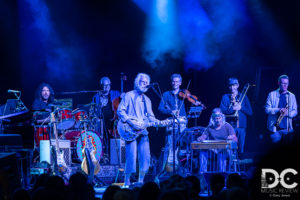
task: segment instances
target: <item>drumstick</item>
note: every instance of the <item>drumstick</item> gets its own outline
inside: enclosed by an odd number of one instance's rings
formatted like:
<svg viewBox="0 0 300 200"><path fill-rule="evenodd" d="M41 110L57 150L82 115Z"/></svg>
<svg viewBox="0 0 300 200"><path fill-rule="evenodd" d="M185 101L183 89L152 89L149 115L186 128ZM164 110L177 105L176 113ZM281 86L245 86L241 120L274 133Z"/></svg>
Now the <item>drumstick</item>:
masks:
<svg viewBox="0 0 300 200"><path fill-rule="evenodd" d="M71 112L73 113L78 110L80 109L78 108L75 109Z"/></svg>

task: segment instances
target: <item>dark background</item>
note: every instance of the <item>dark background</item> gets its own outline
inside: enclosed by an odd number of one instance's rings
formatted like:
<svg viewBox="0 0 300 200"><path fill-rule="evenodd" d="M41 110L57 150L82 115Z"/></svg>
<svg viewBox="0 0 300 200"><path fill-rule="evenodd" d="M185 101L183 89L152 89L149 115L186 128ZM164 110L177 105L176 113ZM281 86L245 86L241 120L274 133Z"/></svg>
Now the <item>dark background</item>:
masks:
<svg viewBox="0 0 300 200"><path fill-rule="evenodd" d="M8 89L21 90L24 103L30 108L34 97L34 93L38 85L43 82L50 83L56 92L99 89L99 79L103 76L109 76L112 81L112 89L120 90L120 73L124 72L127 76L124 89L129 92L133 87L133 81L138 72L148 73L151 77L151 82L158 82L163 92L170 89L170 74L179 73L183 76L183 88L187 86L189 80L191 80L189 90L201 100L207 107L198 120L198 125L206 127L212 109L219 106L222 95L227 92L227 79L232 76L237 77L240 81L240 89L247 83L256 84L256 87L249 90L248 96L253 106L254 114L249 120L249 128L246 144L246 151L255 152L264 148L266 119L264 105L268 92L277 88L277 78L282 74L287 74L290 78L290 89L297 97L300 90L299 68L300 34L300 1L266 0L258 1L264 6L258 9L256 0L243 1L249 19L247 24L241 28L231 37L221 43L216 43L220 57L208 68L185 68L184 55L175 58L168 54L164 55L164 63L158 63L154 68L143 58L141 48L143 42L147 15L133 1L123 0L111 0L107 2L99 0L86 0L44 1L50 14L51 24L43 27L52 27L50 31L46 29L40 32L32 26L36 23L36 14L29 4L30 0L23 1L11 0L1 0L0 5L0 104L4 104L8 98L13 98L12 94L7 93ZM162 144L163 134L155 134L155 129L151 129L151 149L157 155ZM89 103L93 94L73 95L75 105ZM158 119L162 117L157 110L159 98L151 91L146 94L151 98L154 112ZM215 7L207 1L200 2L209 17ZM276 25L276 30L270 25Z"/></svg>

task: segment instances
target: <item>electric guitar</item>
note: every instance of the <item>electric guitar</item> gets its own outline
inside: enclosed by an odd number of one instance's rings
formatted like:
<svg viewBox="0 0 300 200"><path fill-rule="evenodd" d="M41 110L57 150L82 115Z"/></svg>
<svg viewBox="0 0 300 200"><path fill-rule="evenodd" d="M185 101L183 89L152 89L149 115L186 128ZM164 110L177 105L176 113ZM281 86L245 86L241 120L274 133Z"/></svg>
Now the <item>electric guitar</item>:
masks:
<svg viewBox="0 0 300 200"><path fill-rule="evenodd" d="M56 148L56 159L54 159L55 166L57 163L58 171L62 173L66 173L68 170L68 168L64 159L64 155L63 151L60 150L59 146L57 130L56 125L54 113L53 111L50 115L51 117L51 123L53 123L53 131L55 136Z"/></svg>
<svg viewBox="0 0 300 200"><path fill-rule="evenodd" d="M162 127L170 125L172 122L172 120L167 119L162 121L156 122L148 122L148 120L144 120L142 121L135 118L131 118L130 120L132 121L140 127L142 127L138 130L137 130L131 127L127 122L122 122L120 119L118 122L117 128L121 138L126 141L132 141L134 140L145 131L147 127L152 127L150 126L158 127Z"/></svg>
<svg viewBox="0 0 300 200"><path fill-rule="evenodd" d="M90 140L90 136L89 138L88 133L89 132L85 131L85 146L82 150L83 155L84 157L81 166L82 170L89 176L90 181L94 180L93 179L93 175L95 174L96 176L100 170L100 165L98 161L95 156L96 152ZM84 124L84 129L86 130L86 128ZM83 139L82 142L83 144Z"/></svg>

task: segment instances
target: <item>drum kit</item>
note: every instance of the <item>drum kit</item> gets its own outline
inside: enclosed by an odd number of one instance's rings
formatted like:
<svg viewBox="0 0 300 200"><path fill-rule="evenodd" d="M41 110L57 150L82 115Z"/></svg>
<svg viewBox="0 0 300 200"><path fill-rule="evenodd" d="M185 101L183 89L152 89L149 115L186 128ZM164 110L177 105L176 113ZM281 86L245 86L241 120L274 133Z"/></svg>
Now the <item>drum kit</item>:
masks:
<svg viewBox="0 0 300 200"><path fill-rule="evenodd" d="M94 124L98 121L94 119L97 118L95 111L96 103L91 103L83 106L81 109L77 108L74 110L67 108L61 108L57 106L53 106L54 110L56 127L58 131L59 135L59 139L64 140L69 140L71 145L71 149L72 159L73 162L81 162L83 159L82 150L85 145L85 138L89 138L96 152L95 158L99 161L103 153L103 149L102 142L103 138L96 130L97 124ZM52 124L48 122L47 117L42 124L34 124L34 133L35 147L39 149L39 144L41 140L46 140L53 139L53 136L51 128ZM49 113L45 114L45 111L36 111L35 116L49 116ZM37 122L36 117L33 121ZM88 111L85 110L89 107Z"/></svg>

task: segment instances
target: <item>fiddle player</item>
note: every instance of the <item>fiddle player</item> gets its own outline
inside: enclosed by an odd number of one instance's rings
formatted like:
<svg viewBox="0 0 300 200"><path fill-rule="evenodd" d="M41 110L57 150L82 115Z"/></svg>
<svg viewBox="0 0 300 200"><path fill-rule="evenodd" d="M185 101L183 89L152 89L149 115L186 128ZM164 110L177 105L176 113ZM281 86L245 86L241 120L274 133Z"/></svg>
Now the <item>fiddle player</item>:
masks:
<svg viewBox="0 0 300 200"><path fill-rule="evenodd" d="M252 110L250 102L246 94L242 102L238 102L241 96L245 95L243 94L242 94L238 91L239 85L238 79L233 77L228 79L228 85L230 92L231 93L223 95L220 105L220 107L223 113L224 113L226 117L226 121L230 123L234 128L238 138L239 143L238 144L238 150L239 154L244 152L244 147L246 134L247 122L247 117L252 115ZM236 113L236 117L231 117L229 116L235 115Z"/></svg>
<svg viewBox="0 0 300 200"><path fill-rule="evenodd" d="M220 108L216 108L214 109L213 109L209 124L207 128L200 137L197 138L197 141L203 142L201 141L206 140L230 140L234 142L237 142L238 140L236 136L235 132L233 128L230 124L225 121L225 117ZM218 170L222 172L226 172L226 161L230 153L233 153L229 150L224 153L220 153L215 149L212 151L217 153ZM199 172L205 172L207 171L207 167L208 151L201 151L200 154L200 168Z"/></svg>
<svg viewBox="0 0 300 200"><path fill-rule="evenodd" d="M271 132L270 136L273 143L279 143L277 142L287 143L291 142L293 138L293 133L292 120L297 114L297 104L295 95L288 90L289 82L289 77L286 75L281 75L278 79L279 88L269 93L266 103L265 107L265 111L268 115L267 128Z"/></svg>
<svg viewBox="0 0 300 200"><path fill-rule="evenodd" d="M183 94L183 91L179 90L182 83L182 78L180 74L172 74L170 78L172 86L172 90L164 92L158 108L158 109L161 113L170 116L168 117L175 116L180 122L180 126L176 125L174 130L177 135L178 129L179 127L179 132L182 133L186 127L187 124L186 111L185 103L183 98L179 96L179 93ZM166 133L165 146L162 150L163 162L162 170L161 173L165 168L165 166L167 162L169 151L172 147L173 142L172 141L172 136L173 126L171 125L166 128ZM194 104L196 106L202 105L201 104L197 99Z"/></svg>

